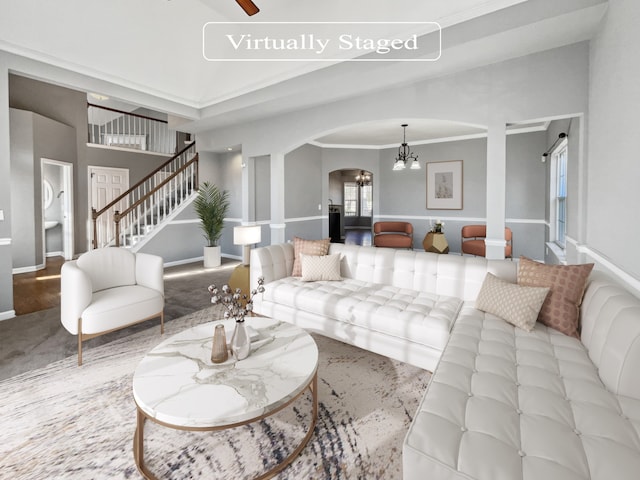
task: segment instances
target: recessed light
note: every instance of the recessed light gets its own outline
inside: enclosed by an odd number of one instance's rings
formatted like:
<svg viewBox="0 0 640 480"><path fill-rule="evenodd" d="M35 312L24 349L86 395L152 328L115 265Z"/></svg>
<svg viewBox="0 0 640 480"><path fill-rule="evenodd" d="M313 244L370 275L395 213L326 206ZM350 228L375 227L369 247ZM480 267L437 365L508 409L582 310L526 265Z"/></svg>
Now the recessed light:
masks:
<svg viewBox="0 0 640 480"><path fill-rule="evenodd" d="M234 149L231 147L227 147L228 152L229 151L232 151Z"/></svg>

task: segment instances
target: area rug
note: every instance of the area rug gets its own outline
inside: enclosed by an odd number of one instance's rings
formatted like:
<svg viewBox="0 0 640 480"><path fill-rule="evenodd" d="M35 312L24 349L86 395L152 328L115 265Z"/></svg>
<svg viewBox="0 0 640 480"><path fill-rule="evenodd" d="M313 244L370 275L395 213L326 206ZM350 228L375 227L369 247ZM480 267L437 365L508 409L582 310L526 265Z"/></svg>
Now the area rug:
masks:
<svg viewBox="0 0 640 480"><path fill-rule="evenodd" d="M132 447L135 424L135 406L131 390L133 372L145 353L169 336L191 326L218 318L214 306L170 322L163 338L155 327L102 346L85 350L83 367L78 367L74 356L0 382L2 397L0 409L0 468L3 478L22 479L118 479L141 478L134 463ZM402 479L402 442L429 379L429 372L314 334L319 351L319 417L313 436L298 457L275 478L282 480L318 479ZM187 432L172 430L147 421L145 429L145 461L150 470L162 479L234 479L253 478L285 458L303 437L311 416L311 397L307 393L282 412L264 421L222 432Z"/></svg>

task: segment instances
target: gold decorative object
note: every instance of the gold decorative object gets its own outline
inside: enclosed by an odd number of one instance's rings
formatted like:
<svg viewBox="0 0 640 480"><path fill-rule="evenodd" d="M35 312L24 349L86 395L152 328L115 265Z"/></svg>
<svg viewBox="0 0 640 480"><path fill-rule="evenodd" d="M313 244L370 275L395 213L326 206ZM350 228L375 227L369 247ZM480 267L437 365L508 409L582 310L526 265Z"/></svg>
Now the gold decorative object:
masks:
<svg viewBox="0 0 640 480"><path fill-rule="evenodd" d="M440 233L428 232L423 241L423 247L426 252L431 252L441 254L445 254L449 253L449 246L446 238L444 233Z"/></svg>
<svg viewBox="0 0 640 480"><path fill-rule="evenodd" d="M228 358L228 351L226 342L226 338L224 325L218 323L214 330L213 343L212 347L211 360L214 363L221 363L225 362Z"/></svg>

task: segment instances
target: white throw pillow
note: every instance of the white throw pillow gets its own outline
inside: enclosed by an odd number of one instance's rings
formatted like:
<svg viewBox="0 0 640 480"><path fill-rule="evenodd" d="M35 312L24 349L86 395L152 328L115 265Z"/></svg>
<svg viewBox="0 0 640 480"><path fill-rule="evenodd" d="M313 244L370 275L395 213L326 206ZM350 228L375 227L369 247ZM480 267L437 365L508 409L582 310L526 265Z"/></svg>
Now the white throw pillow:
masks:
<svg viewBox="0 0 640 480"><path fill-rule="evenodd" d="M301 254L301 267L302 272L301 281L335 281L342 280L340 273L340 265L341 255L337 254L320 256Z"/></svg>
<svg viewBox="0 0 640 480"><path fill-rule="evenodd" d="M530 331L534 328L539 313L549 291L549 287L528 287L504 281L488 272L476 300L475 307L479 310L495 315L526 331Z"/></svg>

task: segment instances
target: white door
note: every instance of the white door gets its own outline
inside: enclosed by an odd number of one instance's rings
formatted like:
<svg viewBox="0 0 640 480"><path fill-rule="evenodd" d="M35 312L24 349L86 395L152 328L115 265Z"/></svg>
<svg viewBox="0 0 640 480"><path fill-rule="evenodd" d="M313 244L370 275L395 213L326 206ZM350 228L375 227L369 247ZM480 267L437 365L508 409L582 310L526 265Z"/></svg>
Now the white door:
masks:
<svg viewBox="0 0 640 480"><path fill-rule="evenodd" d="M91 228L91 239L93 239L94 226L91 214L93 208L99 212L129 189L129 169L105 167L89 167L89 175L90 195L91 203L89 213ZM129 204L126 200L122 200L110 207L107 212L99 216L95 228L97 232L98 247L104 246L115 240L115 228L113 220L113 215L115 211L123 212ZM121 223L121 232L124 227Z"/></svg>
<svg viewBox="0 0 640 480"><path fill-rule="evenodd" d="M62 237L63 255L66 260L71 260L74 255L74 217L73 164L50 159L41 158L41 172L44 172L45 165L51 165L57 167L60 172L60 180L59 191L50 193L52 197L48 203L59 202L59 215L56 215L52 220L58 221L62 226ZM43 258L47 256L46 243L46 222L47 196L46 191L43 197L44 204L43 207L43 227L45 231L43 235ZM44 189L45 184L44 173L42 173L43 177L42 181Z"/></svg>

